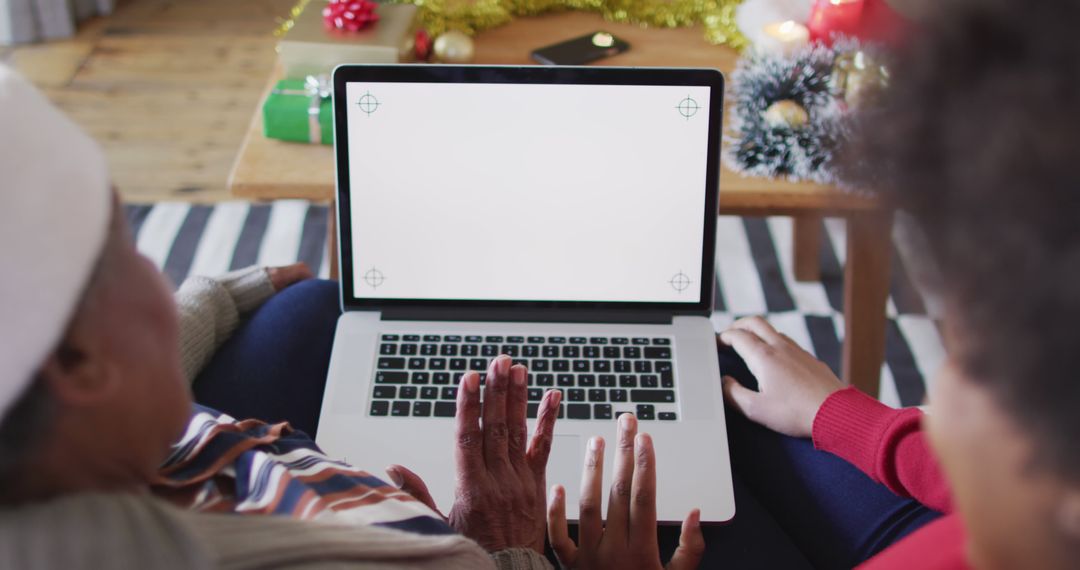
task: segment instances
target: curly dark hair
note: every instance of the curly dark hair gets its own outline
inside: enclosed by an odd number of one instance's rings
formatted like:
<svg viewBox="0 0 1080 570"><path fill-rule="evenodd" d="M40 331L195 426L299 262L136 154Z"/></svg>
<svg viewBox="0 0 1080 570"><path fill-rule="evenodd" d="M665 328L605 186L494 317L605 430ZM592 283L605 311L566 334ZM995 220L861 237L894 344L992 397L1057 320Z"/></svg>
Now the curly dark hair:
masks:
<svg viewBox="0 0 1080 570"><path fill-rule="evenodd" d="M891 84L878 109L864 116L847 159L856 183L875 187L915 219L925 235L929 255L936 263L950 323L957 332L951 349L968 377L991 391L999 403L1039 444L1040 462L1064 478L1080 482L1080 342L1080 77L1080 45L1074 33L1080 18L1080 3L1042 0L950 0L938 3L892 68Z"/></svg>

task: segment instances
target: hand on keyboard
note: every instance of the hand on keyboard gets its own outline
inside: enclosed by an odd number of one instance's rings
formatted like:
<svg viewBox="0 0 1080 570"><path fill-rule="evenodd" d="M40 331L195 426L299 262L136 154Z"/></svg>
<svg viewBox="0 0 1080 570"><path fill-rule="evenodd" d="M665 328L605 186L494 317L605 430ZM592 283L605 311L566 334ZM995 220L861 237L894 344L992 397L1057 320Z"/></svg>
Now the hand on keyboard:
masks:
<svg viewBox="0 0 1080 570"><path fill-rule="evenodd" d="M463 375L457 394L456 433L456 479L455 502L447 518L450 525L491 552L516 547L532 548L543 555L545 534L545 473L561 396L558 391L548 390L540 403L536 430L530 442L527 437L526 414L527 404L527 370L521 365L511 366L511 358L504 355L494 359L488 367L482 407L479 374L471 371ZM387 470L402 488L432 508L437 510L422 480L412 472L395 464Z"/></svg>
<svg viewBox="0 0 1080 570"><path fill-rule="evenodd" d="M661 565L657 538L655 454L651 438L646 434L637 435L637 420L632 414L625 414L619 417L615 469L606 521L602 520L600 511L603 473L604 440L598 437L590 439L582 477L579 521L579 542L576 546L569 537L566 517L565 490L560 486L553 487L548 513L548 526L550 542L562 566L572 569L616 568L625 569L660 569ZM696 568L704 553L705 545L700 525L700 512L695 509L684 519L678 547L667 566L668 570L686 570Z"/></svg>

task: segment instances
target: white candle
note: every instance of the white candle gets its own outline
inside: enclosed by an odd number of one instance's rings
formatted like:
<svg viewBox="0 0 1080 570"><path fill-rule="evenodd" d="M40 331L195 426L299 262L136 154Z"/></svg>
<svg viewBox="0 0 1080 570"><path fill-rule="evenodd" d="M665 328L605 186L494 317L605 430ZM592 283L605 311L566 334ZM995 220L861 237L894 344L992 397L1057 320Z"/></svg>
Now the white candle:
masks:
<svg viewBox="0 0 1080 570"><path fill-rule="evenodd" d="M759 47L766 51L790 54L806 46L809 41L809 31L807 27L800 23L790 20L765 25Z"/></svg>

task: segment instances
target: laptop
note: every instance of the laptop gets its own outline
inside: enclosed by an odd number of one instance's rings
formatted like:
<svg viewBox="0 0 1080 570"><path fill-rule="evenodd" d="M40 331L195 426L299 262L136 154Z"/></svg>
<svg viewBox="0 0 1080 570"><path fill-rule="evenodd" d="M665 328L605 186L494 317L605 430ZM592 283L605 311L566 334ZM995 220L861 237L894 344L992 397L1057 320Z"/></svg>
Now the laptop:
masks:
<svg viewBox="0 0 1080 570"><path fill-rule="evenodd" d="M729 521L735 511L719 369L711 321L722 110L723 78L719 71L703 69L414 65L344 65L333 74L338 230L342 315L338 321L316 441L331 455L374 470L396 462L417 471L444 510L453 503L455 396L461 373L485 370L490 359L505 353L529 368L530 431L544 390L561 389L564 396L548 466L548 483L567 487L567 515L576 516L585 445L595 434L615 442L617 415L632 411L656 441L659 522L678 523L696 506L706 522ZM610 446L603 477L607 489L614 471Z"/></svg>

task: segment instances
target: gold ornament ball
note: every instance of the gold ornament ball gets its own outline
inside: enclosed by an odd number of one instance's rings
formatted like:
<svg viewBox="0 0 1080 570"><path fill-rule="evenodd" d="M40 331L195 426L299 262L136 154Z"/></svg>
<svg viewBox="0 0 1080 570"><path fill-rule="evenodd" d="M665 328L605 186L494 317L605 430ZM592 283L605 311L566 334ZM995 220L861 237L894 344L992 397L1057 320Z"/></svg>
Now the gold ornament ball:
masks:
<svg viewBox="0 0 1080 570"><path fill-rule="evenodd" d="M809 120L809 115L805 108L795 101L788 99L775 102L767 108L763 115L766 122L769 126L774 128L787 127L794 129L798 129L806 125Z"/></svg>
<svg viewBox="0 0 1080 570"><path fill-rule="evenodd" d="M472 38L465 34L459 31L452 30L439 35L435 40L433 44L433 52L437 61L445 63L467 63L472 61L474 54L474 44Z"/></svg>

